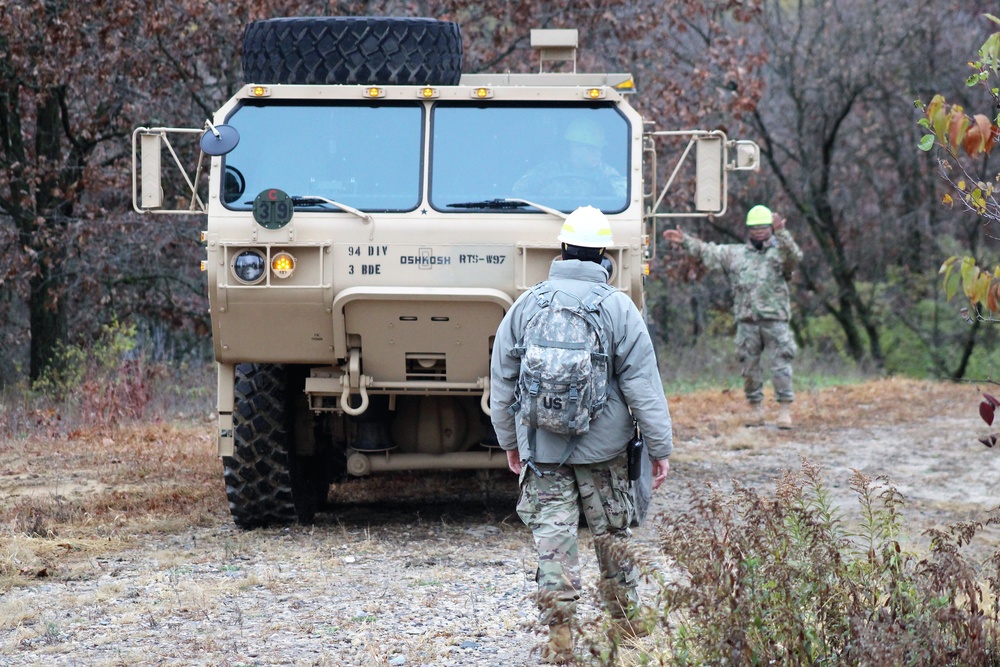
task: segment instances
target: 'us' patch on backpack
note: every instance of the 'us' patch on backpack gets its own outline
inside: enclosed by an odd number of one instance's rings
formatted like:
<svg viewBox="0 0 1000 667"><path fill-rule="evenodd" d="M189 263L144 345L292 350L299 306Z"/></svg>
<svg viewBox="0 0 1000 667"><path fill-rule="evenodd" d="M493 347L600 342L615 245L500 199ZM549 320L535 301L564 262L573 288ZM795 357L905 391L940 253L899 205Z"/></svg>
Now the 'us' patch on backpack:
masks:
<svg viewBox="0 0 1000 667"><path fill-rule="evenodd" d="M599 415L607 401L609 361L600 318L599 304L616 289L606 284L598 284L581 300L565 292L560 292L576 302L569 305L553 303L552 296L555 292L546 281L531 288L541 308L527 321L522 342L516 349L521 356L516 405L522 423L534 428L567 435L580 435L588 432L591 420Z"/></svg>

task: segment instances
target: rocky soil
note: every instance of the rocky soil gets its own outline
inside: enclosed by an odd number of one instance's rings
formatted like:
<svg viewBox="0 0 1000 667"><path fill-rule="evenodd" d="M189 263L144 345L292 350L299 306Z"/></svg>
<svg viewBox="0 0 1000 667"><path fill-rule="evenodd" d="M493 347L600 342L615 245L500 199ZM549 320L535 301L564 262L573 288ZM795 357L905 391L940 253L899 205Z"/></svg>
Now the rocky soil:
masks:
<svg viewBox="0 0 1000 667"><path fill-rule="evenodd" d="M514 513L514 477L503 475L399 477L333 491L341 508L310 526L242 532L228 520L218 461L212 456L208 423L146 429L137 435L122 431L0 442L0 555L0 666L206 665L487 666L537 665L533 594L534 555L530 535ZM732 478L767 491L782 471L799 469L802 457L824 467L830 487L848 515L857 504L848 483L853 468L872 476L887 474L905 496L910 544L920 550L927 527L983 516L995 506L1000 454L976 441L989 430L977 415L978 391L972 386L888 380L850 387L801 392L795 406L796 430L742 427L740 398L724 391L671 397L677 440L670 481L655 497L655 519L636 531L636 542L652 561L669 570L656 553L656 524L686 509L690 497L710 484L725 489ZM582 531L585 578L592 587L596 573L588 534ZM597 618L594 589L585 590L581 612L585 618ZM1000 534L990 527L976 546L985 553L998 545ZM642 644L620 656L619 665L638 665ZM171 458L161 470L154 462Z"/></svg>

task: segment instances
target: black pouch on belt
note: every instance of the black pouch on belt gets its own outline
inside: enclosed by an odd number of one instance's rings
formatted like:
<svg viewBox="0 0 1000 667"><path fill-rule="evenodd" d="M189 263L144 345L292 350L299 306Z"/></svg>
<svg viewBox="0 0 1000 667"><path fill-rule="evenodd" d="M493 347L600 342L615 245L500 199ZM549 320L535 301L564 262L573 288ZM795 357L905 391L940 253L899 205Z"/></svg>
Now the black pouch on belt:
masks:
<svg viewBox="0 0 1000 667"><path fill-rule="evenodd" d="M627 458L628 478L631 482L638 480L641 474L642 466L642 456L644 456L643 448L644 444L638 429L638 425L635 425L633 435L627 446Z"/></svg>

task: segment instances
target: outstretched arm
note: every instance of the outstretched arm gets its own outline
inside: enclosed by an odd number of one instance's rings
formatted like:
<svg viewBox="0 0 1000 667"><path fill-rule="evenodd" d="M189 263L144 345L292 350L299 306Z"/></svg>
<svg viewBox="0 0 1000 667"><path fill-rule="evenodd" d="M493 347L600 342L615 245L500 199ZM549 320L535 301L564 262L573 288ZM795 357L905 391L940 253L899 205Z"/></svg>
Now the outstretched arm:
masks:
<svg viewBox="0 0 1000 667"><path fill-rule="evenodd" d="M783 266L785 271L789 272L801 261L803 254L786 228L786 218L774 212L773 217L773 227L778 244Z"/></svg>
<svg viewBox="0 0 1000 667"><path fill-rule="evenodd" d="M683 233L678 227L674 229L667 229L663 231L662 236L667 240L675 244L681 244L683 241Z"/></svg>

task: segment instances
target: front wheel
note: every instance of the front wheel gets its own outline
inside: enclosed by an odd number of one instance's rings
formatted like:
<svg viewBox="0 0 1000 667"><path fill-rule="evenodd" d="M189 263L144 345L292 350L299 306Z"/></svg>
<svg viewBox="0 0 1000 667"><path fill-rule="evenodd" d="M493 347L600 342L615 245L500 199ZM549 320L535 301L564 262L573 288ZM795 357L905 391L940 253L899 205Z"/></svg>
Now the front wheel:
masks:
<svg viewBox="0 0 1000 667"><path fill-rule="evenodd" d="M223 459L224 475L227 497L234 522L238 527L246 529L299 521L305 523L312 521L320 501L319 486L295 453L294 432L294 398L302 394L288 367L280 364L239 364L235 372L234 455Z"/></svg>

